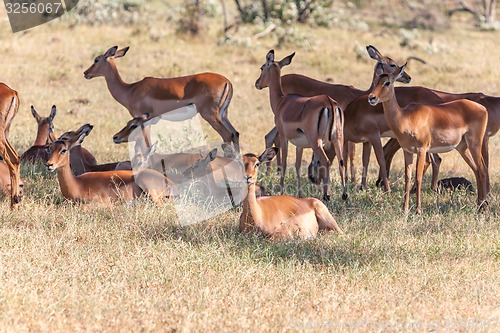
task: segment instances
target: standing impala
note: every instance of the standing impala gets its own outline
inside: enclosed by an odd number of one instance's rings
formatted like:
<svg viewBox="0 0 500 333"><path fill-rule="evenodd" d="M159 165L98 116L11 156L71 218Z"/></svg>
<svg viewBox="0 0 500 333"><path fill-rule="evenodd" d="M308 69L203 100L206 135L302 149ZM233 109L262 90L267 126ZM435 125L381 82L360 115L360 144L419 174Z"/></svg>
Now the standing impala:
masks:
<svg viewBox="0 0 500 333"><path fill-rule="evenodd" d="M443 153L456 149L475 173L478 192L477 204L480 208L487 203L485 199L487 192L487 171L481 152L483 140L486 130L488 113L485 107L472 101L463 99L441 104L432 105L412 103L404 108L400 107L396 99L394 88L394 81L405 71L406 63L398 74L382 74L373 80L374 89L367 99L372 106L382 103L386 119L389 126L394 133L404 151L405 165L405 193L404 210L406 214L409 209L411 166L413 162L413 154L417 154L416 184L417 196L417 214L421 214L421 201L420 192L426 153Z"/></svg>
<svg viewBox="0 0 500 333"><path fill-rule="evenodd" d="M58 179L63 196L70 200L78 202L86 202L109 203L120 199L131 200L144 194L149 195L153 201L157 204L161 203L165 197L170 195L172 183L165 177L156 171L147 169L136 173L131 170L122 170L95 172L88 172L78 176L74 176L69 165L70 151L73 146L81 144L91 126L87 124L72 135L65 133L50 146L50 157L46 165L48 171L51 172L57 170Z"/></svg>
<svg viewBox="0 0 500 333"><path fill-rule="evenodd" d="M340 234L344 234L327 208L320 200L313 198L298 198L286 195L269 197L256 197L255 181L257 180L258 167L263 163L273 159L277 152L276 147L266 149L259 157L253 154L247 154L243 156L245 171L245 181L248 187L248 194L243 202L243 210L239 222L239 232L248 232L257 231L273 239L289 239L297 236L302 239L313 238L317 235L318 230L335 231Z"/></svg>
<svg viewBox="0 0 500 333"><path fill-rule="evenodd" d="M18 153L12 146L8 140L11 123L19 108L19 100L17 92L9 88L6 84L0 83L0 158L6 163L10 178L10 182L11 186L10 190L11 208L12 209L21 201L22 195L20 191L20 166Z"/></svg>
<svg viewBox="0 0 500 333"><path fill-rule="evenodd" d="M338 157L343 192L342 197L345 201L347 197L345 183L344 164L340 154L343 144L343 112L335 101L330 97L326 95L307 97L291 94L284 95L281 84L281 68L290 64L295 52L278 62L274 60L274 50L270 50L266 57L266 63L261 66L261 73L255 84L258 90L269 87L270 104L275 117L275 124L279 134L281 158L280 163L280 183L282 195L284 190L284 178L287 164L288 142L292 142L296 147L296 160L295 167L297 176L298 192L299 196L302 194L300 172L303 148L311 148L319 160L321 177L323 182L323 199L328 201L329 197L330 178L329 174L331 162L325 152L325 148L329 149L332 145Z"/></svg>
<svg viewBox="0 0 500 333"><path fill-rule="evenodd" d="M171 78L157 78L147 77L137 82L129 84L124 82L119 75L115 62L116 58L122 57L127 53L129 46L118 51L115 45L109 49L105 54L97 56L92 64L84 73L85 79L91 79L95 77L104 76L111 95L128 110L134 118L148 112L152 117L168 113L167 119L175 121L185 120L194 117L197 111L219 134L225 142L233 142L235 148L239 150L239 134L228 120L227 115L228 106L232 98L233 90L231 82L223 76L215 73L204 73L181 77ZM180 112L174 111L188 105L192 105L196 107L184 109Z"/></svg>

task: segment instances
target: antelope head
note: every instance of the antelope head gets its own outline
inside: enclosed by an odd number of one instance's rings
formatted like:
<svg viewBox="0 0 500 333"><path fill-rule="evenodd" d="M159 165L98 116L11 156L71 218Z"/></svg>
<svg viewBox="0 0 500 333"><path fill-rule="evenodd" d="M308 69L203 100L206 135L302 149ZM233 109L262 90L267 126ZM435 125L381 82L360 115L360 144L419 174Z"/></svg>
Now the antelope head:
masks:
<svg viewBox="0 0 500 333"><path fill-rule="evenodd" d="M84 72L84 77L87 79L91 79L95 77L104 76L106 75L115 69L114 59L122 57L126 54L130 47L126 47L120 50L119 51L117 46L114 46L109 49L103 54L98 56L94 59L94 63Z"/></svg>
<svg viewBox="0 0 500 333"><path fill-rule="evenodd" d="M278 73L278 77L281 75L281 68L285 66L290 64L295 54L295 52L284 58L279 62L274 61L274 50L270 50L266 56L266 63L260 67L261 72L259 77L255 83L255 87L260 90L269 86L271 79L271 74L273 71Z"/></svg>
<svg viewBox="0 0 500 333"><path fill-rule="evenodd" d="M394 82L396 81L404 75L404 71L406 67L406 64L400 68L400 71L392 74L383 74L375 77L372 84L374 88L368 97L369 104L373 106L377 105L379 103L387 102L391 97L394 92Z"/></svg>
<svg viewBox="0 0 500 333"><path fill-rule="evenodd" d="M245 169L245 173L244 180L248 185L255 184L258 174L258 169L261 163L270 162L277 154L279 148L273 147L267 149L258 157L251 153L245 154L243 157L243 161Z"/></svg>

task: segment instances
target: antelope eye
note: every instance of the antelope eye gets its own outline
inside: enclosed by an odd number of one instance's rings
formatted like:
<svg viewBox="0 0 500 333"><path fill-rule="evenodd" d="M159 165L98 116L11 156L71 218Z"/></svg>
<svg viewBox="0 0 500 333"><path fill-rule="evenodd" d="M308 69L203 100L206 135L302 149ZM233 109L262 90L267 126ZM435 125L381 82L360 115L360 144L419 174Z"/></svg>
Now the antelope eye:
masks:
<svg viewBox="0 0 500 333"><path fill-rule="evenodd" d="M134 129L138 127L138 125L136 124L132 124L130 127L130 129Z"/></svg>
<svg viewBox="0 0 500 333"><path fill-rule="evenodd" d="M98 58L95 58L94 63L96 63L100 60Z"/></svg>
<svg viewBox="0 0 500 333"><path fill-rule="evenodd" d="M394 64L390 64L391 69L392 68L395 68L397 66Z"/></svg>
<svg viewBox="0 0 500 333"><path fill-rule="evenodd" d="M260 166L260 162L256 162L255 165L255 167L259 167Z"/></svg>
<svg viewBox="0 0 500 333"><path fill-rule="evenodd" d="M388 87L390 85L390 81L388 81L384 83L384 86Z"/></svg>
<svg viewBox="0 0 500 333"><path fill-rule="evenodd" d="M60 152L60 154L65 154L67 151L67 149L62 149Z"/></svg>

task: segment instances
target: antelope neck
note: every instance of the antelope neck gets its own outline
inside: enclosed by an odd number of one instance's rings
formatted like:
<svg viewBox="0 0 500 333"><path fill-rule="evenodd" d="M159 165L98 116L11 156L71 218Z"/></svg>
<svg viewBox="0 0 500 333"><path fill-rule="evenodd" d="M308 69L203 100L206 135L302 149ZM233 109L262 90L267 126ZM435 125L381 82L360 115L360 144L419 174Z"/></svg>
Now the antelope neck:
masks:
<svg viewBox="0 0 500 333"><path fill-rule="evenodd" d="M279 105L284 95L282 88L281 81L281 74L279 68L276 64L270 70L270 81L269 85L270 95L270 101L271 107L274 113L279 109Z"/></svg>
<svg viewBox="0 0 500 333"><path fill-rule="evenodd" d="M115 63L110 61L109 63L112 68L106 72L105 76L104 76L109 90L111 94L119 103L128 108L129 100L129 89L131 85L126 83L122 80Z"/></svg>
<svg viewBox="0 0 500 333"><path fill-rule="evenodd" d="M34 146L42 146L46 145L49 137L49 131L48 124L45 124L40 127L39 127L37 132L37 136L35 140Z"/></svg>

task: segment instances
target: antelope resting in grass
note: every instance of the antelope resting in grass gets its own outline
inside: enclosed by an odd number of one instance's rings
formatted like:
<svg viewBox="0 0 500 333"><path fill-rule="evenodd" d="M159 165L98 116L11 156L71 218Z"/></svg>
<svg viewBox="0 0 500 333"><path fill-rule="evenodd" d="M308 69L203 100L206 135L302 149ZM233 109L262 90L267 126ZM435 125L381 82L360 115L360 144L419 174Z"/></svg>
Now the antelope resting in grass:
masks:
<svg viewBox="0 0 500 333"><path fill-rule="evenodd" d="M333 145L336 154L339 158L339 168L343 190L342 197L345 201L347 197L345 184L344 163L341 157L341 151L343 144L343 112L335 101L330 97L326 95L307 97L292 94L284 95L281 84L281 68L291 63L294 53L278 62L274 60L274 50L270 50L266 57L266 63L261 66L261 74L254 84L258 90L269 87L270 104L275 117L275 124L278 130L280 141L280 151L281 155L280 164L280 182L282 194L284 190L284 178L287 164L288 142L292 142L296 147L296 161L295 166L297 178L299 196L302 194L300 172L303 148L311 148L319 160L321 176L323 184L323 200L329 200L330 178L329 174L331 162L325 152Z"/></svg>
<svg viewBox="0 0 500 333"><path fill-rule="evenodd" d="M9 133L11 124L14 117L17 114L19 106L19 100L17 92L9 88L6 84L0 83L0 157L6 165L9 173L11 186L10 190L11 208L12 209L21 201L22 195L20 188L21 181L20 178L20 166L18 153L12 146L8 140Z"/></svg>
<svg viewBox="0 0 500 333"><path fill-rule="evenodd" d="M417 192L417 214L421 214L421 201L420 192L426 153L443 153L456 149L471 168L475 174L478 193L477 203L480 208L487 203L486 199L487 191L487 170L482 155L482 146L487 124L488 113L485 107L475 102L463 99L441 104L432 105L412 103L404 108L400 107L396 99L394 88L394 82L403 74L406 63L397 74L382 74L373 80L374 89L367 99L372 106L382 103L387 122L404 151L405 165L405 191L404 210L406 214L409 209L411 166L413 162L413 154L417 154L416 188Z"/></svg>
<svg viewBox="0 0 500 333"><path fill-rule="evenodd" d="M62 193L64 197L70 200L78 202L88 202L109 203L121 199L129 201L144 194L149 195L156 204L160 204L165 197L169 197L172 184L168 179L156 171L147 169L136 173L130 170L103 171L101 172L88 172L78 176L74 176L69 165L70 153L71 148L82 143L92 125L82 126L81 131L72 136L63 134L60 139L56 140L50 147L50 156L46 166L49 172L57 171L58 178Z"/></svg>
<svg viewBox="0 0 500 333"><path fill-rule="evenodd" d="M248 232L257 231L273 239L287 239L298 237L304 239L313 238L317 235L318 230L331 231L336 231L340 234L344 233L337 224L325 205L320 200L313 198L298 198L286 195L269 197L263 197L257 198L255 194L255 182L257 178L258 169L261 163L265 163L273 159L277 153L276 147L266 149L259 157L253 154L247 154L243 156L245 171L245 181L248 186L248 194L243 203L243 211L240 217L239 224L239 228L240 232Z"/></svg>
<svg viewBox="0 0 500 333"><path fill-rule="evenodd" d="M215 73L204 73L181 77L171 78L157 78L147 77L137 82L130 84L124 82L119 75L115 62L116 58L122 57L127 53L129 46L118 51L116 46L109 49L105 54L97 56L92 64L84 73L85 79L91 79L95 77L104 76L111 95L128 110L134 118L148 112L152 116L166 115L169 120L179 121L191 118L198 113L216 130L225 142L233 142L235 148L239 151L239 134L234 128L227 117L228 107L232 97L233 89L231 82L223 76ZM180 113L175 110L188 105L194 105L195 108L182 109Z"/></svg>
<svg viewBox="0 0 500 333"><path fill-rule="evenodd" d="M56 140L53 133L53 120L56 114L56 108L54 105L48 117L42 117L38 114L33 105L31 107L31 112L36 121L38 126L36 138L34 144L27 150L21 155L20 160L24 162L34 163L39 160L43 161L44 163L48 160L48 156L47 145Z"/></svg>

